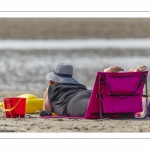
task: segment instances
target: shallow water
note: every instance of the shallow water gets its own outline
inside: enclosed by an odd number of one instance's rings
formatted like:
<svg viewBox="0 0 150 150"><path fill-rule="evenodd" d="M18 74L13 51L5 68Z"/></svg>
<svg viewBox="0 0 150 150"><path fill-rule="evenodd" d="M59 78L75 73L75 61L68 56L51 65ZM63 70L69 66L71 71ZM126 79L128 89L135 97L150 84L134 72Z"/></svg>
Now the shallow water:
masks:
<svg viewBox="0 0 150 150"><path fill-rule="evenodd" d="M136 49L138 50L132 49L123 50L117 49L92 49L70 50L64 50L66 51L58 50L44 50L39 50L0 50L0 90L3 91L7 90L8 91L21 91L25 90L30 91L40 91L45 89L47 85L46 83L45 76L47 73L53 71L57 63L63 62L72 64L74 67L74 77L81 83L86 85L88 89L92 89L97 71L103 71L103 69L112 65L118 65L123 67L127 72L129 68L135 67L139 65L144 64L148 66L148 69L150 69L150 58L149 60L150 53L150 49Z"/></svg>
<svg viewBox="0 0 150 150"><path fill-rule="evenodd" d="M69 50L76 49L74 50L89 49L124 49L122 50L129 49L150 49L150 38L139 38L115 39L98 39L92 38L94 39L70 39L72 40L66 39L60 39L55 40L51 39L43 40L29 40L31 39L25 40L11 40L13 39L0 40L0 50L32 50L30 49L39 50L43 49L48 50Z"/></svg>

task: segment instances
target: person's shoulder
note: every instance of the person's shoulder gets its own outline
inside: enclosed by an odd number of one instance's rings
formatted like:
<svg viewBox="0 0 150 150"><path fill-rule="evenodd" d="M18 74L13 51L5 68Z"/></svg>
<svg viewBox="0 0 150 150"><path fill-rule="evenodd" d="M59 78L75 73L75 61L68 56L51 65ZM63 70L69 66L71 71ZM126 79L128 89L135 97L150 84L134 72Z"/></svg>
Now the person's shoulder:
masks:
<svg viewBox="0 0 150 150"><path fill-rule="evenodd" d="M86 90L87 89L85 85L81 84L77 84L75 85L81 88Z"/></svg>

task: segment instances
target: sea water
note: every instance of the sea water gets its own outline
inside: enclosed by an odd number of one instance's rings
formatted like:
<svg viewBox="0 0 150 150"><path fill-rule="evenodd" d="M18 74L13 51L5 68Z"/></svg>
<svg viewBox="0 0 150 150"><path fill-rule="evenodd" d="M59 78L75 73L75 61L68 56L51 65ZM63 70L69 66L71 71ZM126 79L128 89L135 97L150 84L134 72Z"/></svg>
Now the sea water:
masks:
<svg viewBox="0 0 150 150"><path fill-rule="evenodd" d="M39 50L43 49L52 50L69 50L74 49L78 50L85 49L150 49L150 38L139 38L121 39L96 39L92 38L94 39L62 39L56 40L52 39L42 40L43 39L35 40L12 40L10 39L0 40L0 51L2 48L2 50L6 49L6 50L10 49L11 50L29 50L34 49Z"/></svg>
<svg viewBox="0 0 150 150"><path fill-rule="evenodd" d="M143 64L147 65L150 70L150 58L149 60L150 52L150 38L146 38L140 39L135 39L71 39L54 40L50 39L44 40L45 39L37 40L21 40L1 39L0 42L0 90L9 91L21 91L25 90L29 91L44 90L47 86L46 82L45 77L47 73L53 71L56 65L61 62L69 63L73 65L74 69L74 78L78 80L81 83L87 86L88 89L92 89L97 71L103 71L103 69L112 65L118 65L122 67L127 71L131 68Z"/></svg>

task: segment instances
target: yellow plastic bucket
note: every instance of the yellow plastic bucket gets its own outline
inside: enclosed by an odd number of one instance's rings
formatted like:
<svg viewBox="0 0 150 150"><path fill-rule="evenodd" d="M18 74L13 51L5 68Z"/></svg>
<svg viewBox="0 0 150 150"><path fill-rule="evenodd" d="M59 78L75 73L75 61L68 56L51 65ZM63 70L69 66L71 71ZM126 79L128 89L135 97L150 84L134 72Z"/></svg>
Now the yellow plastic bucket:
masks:
<svg viewBox="0 0 150 150"><path fill-rule="evenodd" d="M26 98L26 114L32 114L36 113L41 110L43 109L43 103L44 99L43 98L39 98L34 95L30 94L23 94L16 97L18 97Z"/></svg>

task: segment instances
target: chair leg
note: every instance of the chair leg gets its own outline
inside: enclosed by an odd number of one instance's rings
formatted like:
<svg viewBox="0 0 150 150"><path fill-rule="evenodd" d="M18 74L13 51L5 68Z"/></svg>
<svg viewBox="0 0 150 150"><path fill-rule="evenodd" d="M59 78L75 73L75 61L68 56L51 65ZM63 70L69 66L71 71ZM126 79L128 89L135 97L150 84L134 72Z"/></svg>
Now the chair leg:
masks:
<svg viewBox="0 0 150 150"><path fill-rule="evenodd" d="M146 86L145 84L146 88L146 113L145 117L149 116L148 115L148 96L147 83L147 77L146 80Z"/></svg>
<svg viewBox="0 0 150 150"><path fill-rule="evenodd" d="M101 89L100 90L101 86L101 79L99 75L99 84L98 82L99 86L98 84L99 92L99 104L100 108L99 106L100 112L100 119L104 118L102 116L102 102Z"/></svg>

